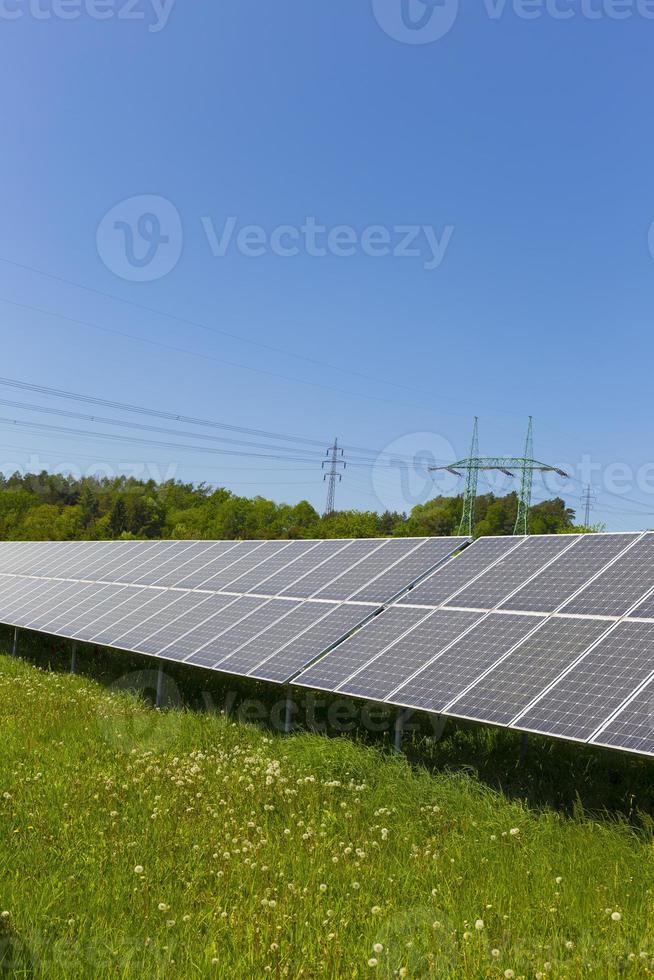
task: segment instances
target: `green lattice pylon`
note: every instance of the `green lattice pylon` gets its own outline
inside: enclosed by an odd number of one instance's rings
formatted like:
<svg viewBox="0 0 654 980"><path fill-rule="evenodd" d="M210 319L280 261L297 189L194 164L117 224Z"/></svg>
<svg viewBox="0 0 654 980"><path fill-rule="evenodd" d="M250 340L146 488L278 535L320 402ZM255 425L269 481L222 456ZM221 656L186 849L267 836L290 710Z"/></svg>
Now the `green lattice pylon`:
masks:
<svg viewBox="0 0 654 980"><path fill-rule="evenodd" d="M466 478L462 519L460 526L460 533L473 537L474 521L478 479L480 471L498 471L509 477L515 477L519 471L521 480L516 523L514 529L514 534L528 534L533 477L534 472L553 472L564 478L569 475L556 466L533 459L533 422L530 416L524 457L479 457L478 452L478 421L475 419L470 457L440 467L429 467L430 471L445 470L460 478L465 470Z"/></svg>
<svg viewBox="0 0 654 980"><path fill-rule="evenodd" d="M531 504L533 477L533 466L529 465L533 457L533 419L529 415L529 420L524 453L524 464L521 469L521 481L516 521L513 534L522 534L527 535L529 531L529 515Z"/></svg>
<svg viewBox="0 0 654 980"><path fill-rule="evenodd" d="M472 537L474 532L475 506L477 492L479 468L474 463L479 458L478 439L478 417L474 417L473 432L469 457L471 465L467 468L463 502L462 517L459 530L460 534Z"/></svg>

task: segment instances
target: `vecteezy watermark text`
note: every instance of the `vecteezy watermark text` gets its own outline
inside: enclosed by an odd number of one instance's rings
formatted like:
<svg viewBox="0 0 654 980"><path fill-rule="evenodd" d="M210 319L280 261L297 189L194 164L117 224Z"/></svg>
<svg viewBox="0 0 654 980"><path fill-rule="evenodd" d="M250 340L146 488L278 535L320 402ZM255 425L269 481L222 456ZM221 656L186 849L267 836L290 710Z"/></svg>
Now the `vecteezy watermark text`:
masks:
<svg viewBox="0 0 654 980"><path fill-rule="evenodd" d="M440 234L432 225L368 225L360 231L348 224L329 226L319 223L315 217L308 216L301 225L281 224L269 230L260 225L240 225L236 216L229 216L219 230L209 216L200 218L213 257L225 257L231 249L242 255L255 258L270 254L285 258L303 255L320 258L328 255L341 258L354 256L359 253L369 257L422 258L424 270L432 271L441 265L454 231L453 225L446 225Z"/></svg>
<svg viewBox="0 0 654 980"><path fill-rule="evenodd" d="M169 20L175 0L0 0L0 20L14 21L26 18L42 21L56 20L73 21L84 17L98 21L112 20L145 23L150 33L158 33L165 28Z"/></svg>
<svg viewBox="0 0 654 980"><path fill-rule="evenodd" d="M435 271L442 264L454 233L454 225L445 223L439 231L433 224L371 224L361 228L348 224L323 225L315 216L306 216L300 224L284 223L267 228L260 224L243 223L234 215L215 221L210 215L199 217L199 231L214 258L221 259L234 254L253 259L270 256L286 259L301 256L314 258L363 256L370 258L412 259L420 261L424 270ZM122 279L134 282L151 282L164 277L175 268L183 253L184 233L181 215L173 203L160 195L146 194L127 198L114 205L100 220L96 235L97 252L107 268Z"/></svg>
<svg viewBox="0 0 654 980"><path fill-rule="evenodd" d="M498 21L510 16L527 21L546 19L561 21L579 19L591 21L606 20L625 20L638 17L643 20L654 21L654 0L483 0L481 10L490 20ZM406 44L419 45L433 43L448 34L454 26L459 13L459 0L372 0L372 10L377 23L389 37Z"/></svg>

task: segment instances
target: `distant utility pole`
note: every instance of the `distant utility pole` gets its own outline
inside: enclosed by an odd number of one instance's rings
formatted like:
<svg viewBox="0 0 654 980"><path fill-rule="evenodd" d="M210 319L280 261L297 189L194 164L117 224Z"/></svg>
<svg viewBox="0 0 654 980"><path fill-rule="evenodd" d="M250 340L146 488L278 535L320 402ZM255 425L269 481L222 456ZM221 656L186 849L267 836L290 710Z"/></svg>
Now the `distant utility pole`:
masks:
<svg viewBox="0 0 654 980"><path fill-rule="evenodd" d="M339 469L339 465L345 469L347 464L343 457L343 450L338 448L338 440L336 437L333 444L327 451L327 459L322 462L322 469L328 468L324 474L323 479L328 485L326 506L324 516L328 516L334 513L335 509L335 500L336 484L342 480L342 473Z"/></svg>
<svg viewBox="0 0 654 980"><path fill-rule="evenodd" d="M533 472L554 472L564 478L568 475L557 466L541 462L533 458L533 422L530 416L523 457L498 456L492 457L482 457L478 455L477 443L478 439L478 423L475 417L470 457L441 467L429 467L430 470L445 470L459 477L465 471L466 477L463 506L463 515L459 532L469 536L473 535L478 476L480 471L498 471L509 477L515 477L516 471L520 473L520 486L517 516L513 534L529 534L529 514L531 503Z"/></svg>
<svg viewBox="0 0 654 980"><path fill-rule="evenodd" d="M590 513L594 506L596 499L595 491L588 485L583 489L582 502L584 506L584 527L590 527Z"/></svg>

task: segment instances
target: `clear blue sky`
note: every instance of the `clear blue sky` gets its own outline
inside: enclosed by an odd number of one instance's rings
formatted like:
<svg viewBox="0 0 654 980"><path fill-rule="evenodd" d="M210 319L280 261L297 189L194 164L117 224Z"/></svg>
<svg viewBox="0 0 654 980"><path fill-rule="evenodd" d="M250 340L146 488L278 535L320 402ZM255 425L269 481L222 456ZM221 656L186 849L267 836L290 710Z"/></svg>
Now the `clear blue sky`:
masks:
<svg viewBox="0 0 654 980"><path fill-rule="evenodd" d="M139 0L129 20L125 0L106 0L107 19L98 21L88 0L68 0L70 21L44 0L5 0L0 18L0 70L5 94L0 179L2 210L0 257L0 268L1 376L268 431L410 455L423 449L444 460L467 454L472 415L479 414L482 453L521 453L528 413L535 417L536 457L571 467L578 482L583 456L592 459L598 502L593 515L615 530L654 525L654 467L637 486L636 471L654 459L652 401L654 266L647 235L654 216L654 23L632 6L628 19L615 19L606 0L602 16L590 19L575 0L559 0L574 16L525 19L513 3L492 17L493 4L465 4L446 35L427 44L400 21L401 0L257 3L176 1L165 25L151 0ZM319 464L223 456L96 438L101 426L0 405L0 418L85 429L87 436L0 424L1 465L107 467L153 462L182 478L223 484L241 493L324 504ZM212 254L207 226L219 237L229 216L242 226L301 228L307 216L328 227L350 226L358 236L353 255L311 255L301 239L298 254L250 256L231 243L222 257ZM338 506L406 509L429 494L425 475L410 473L408 484L386 456L374 467L350 467L339 490ZM423 237L419 257L364 254L360 236L369 226L383 226L393 248L402 225L427 226L445 248L435 269ZM167 241L150 276L147 239L132 235L137 264L126 264L127 222L136 220L141 194L166 199L170 210L152 205ZM102 410L0 387L0 398L83 412ZM104 431L155 440L166 438L104 425ZM421 0L409 0L410 16L430 15ZM212 331L151 312L156 309L208 326ZM577 506L581 484L571 482L565 497ZM620 491L621 463L633 472Z"/></svg>

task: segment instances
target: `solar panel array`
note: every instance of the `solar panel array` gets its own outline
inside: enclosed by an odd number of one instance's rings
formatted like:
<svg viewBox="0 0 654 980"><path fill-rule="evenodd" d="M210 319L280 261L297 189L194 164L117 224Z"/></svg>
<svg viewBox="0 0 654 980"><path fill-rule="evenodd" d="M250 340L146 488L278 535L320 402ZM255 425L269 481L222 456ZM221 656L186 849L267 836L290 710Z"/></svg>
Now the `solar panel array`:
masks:
<svg viewBox="0 0 654 980"><path fill-rule="evenodd" d="M464 545L465 537L353 540L267 541L40 542L0 543L0 620L10 625L222 671L284 683Z"/></svg>
<svg viewBox="0 0 654 980"><path fill-rule="evenodd" d="M295 679L295 683L410 708L654 755L654 533L611 534L481 539L446 562L420 584Z"/></svg>
<svg viewBox="0 0 654 980"><path fill-rule="evenodd" d="M481 538L470 545L462 538L293 541L0 543L0 622L243 676L315 689L654 756L654 532L637 533Z"/></svg>

